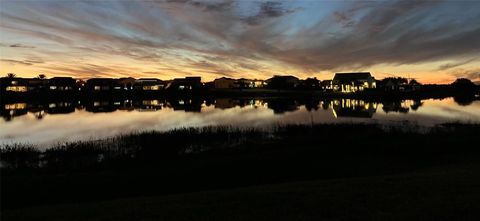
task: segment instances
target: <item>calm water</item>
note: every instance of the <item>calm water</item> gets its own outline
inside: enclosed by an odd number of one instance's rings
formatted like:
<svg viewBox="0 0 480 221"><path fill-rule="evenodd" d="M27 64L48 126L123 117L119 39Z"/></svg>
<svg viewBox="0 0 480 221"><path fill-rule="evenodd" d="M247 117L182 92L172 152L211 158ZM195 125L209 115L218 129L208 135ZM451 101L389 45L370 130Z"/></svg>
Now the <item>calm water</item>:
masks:
<svg viewBox="0 0 480 221"><path fill-rule="evenodd" d="M2 114L3 120L0 120L0 145L15 143L30 143L42 146L68 141L103 138L132 132L150 130L164 131L182 127L200 127L210 125L233 125L241 127L267 127L280 124L301 124L347 122L366 122L386 124L393 124L406 121L415 122L422 126L430 126L441 123L454 122L480 123L480 101L474 101L460 104L452 98L440 100L427 100L417 101L409 100L398 102L370 102L359 100L345 99L323 100L267 99L231 99L201 100L141 100L70 102L58 102L37 104L31 103L18 103L2 104Z"/></svg>

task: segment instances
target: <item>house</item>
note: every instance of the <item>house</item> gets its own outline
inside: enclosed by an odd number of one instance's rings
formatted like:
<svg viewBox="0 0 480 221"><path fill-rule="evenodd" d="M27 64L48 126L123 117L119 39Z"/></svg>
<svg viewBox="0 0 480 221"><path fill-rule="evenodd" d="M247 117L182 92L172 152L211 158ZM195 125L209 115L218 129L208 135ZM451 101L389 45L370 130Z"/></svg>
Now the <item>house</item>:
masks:
<svg viewBox="0 0 480 221"><path fill-rule="evenodd" d="M296 88L300 85L300 81L297 77L289 75L287 76L283 76L275 75L275 76L269 79L265 82L268 88L275 89L292 89Z"/></svg>
<svg viewBox="0 0 480 221"><path fill-rule="evenodd" d="M369 72L360 72L356 73L336 73L332 81L332 90L347 93L352 93L365 90L366 89L376 88L376 82L374 78Z"/></svg>
<svg viewBox="0 0 480 221"><path fill-rule="evenodd" d="M134 88L135 90L148 91L156 91L161 90L165 88L165 84L162 80L154 78L143 78L136 80L134 83Z"/></svg>
<svg viewBox="0 0 480 221"><path fill-rule="evenodd" d="M107 78L93 78L88 80L85 84L85 88L87 91L100 92L106 92L110 91L119 90L122 88L117 79Z"/></svg>
<svg viewBox="0 0 480 221"><path fill-rule="evenodd" d="M225 89L238 88L237 80L231 78L223 77L214 80L214 88L217 89Z"/></svg>
<svg viewBox="0 0 480 221"><path fill-rule="evenodd" d="M48 80L48 87L50 91L73 91L76 85L76 80L70 77L54 77Z"/></svg>
<svg viewBox="0 0 480 221"><path fill-rule="evenodd" d="M184 78L177 78L167 84L166 88L167 90L178 91L188 91L197 90L202 88L201 77L188 77Z"/></svg>
<svg viewBox="0 0 480 221"><path fill-rule="evenodd" d="M121 89L126 90L133 90L133 85L135 84L136 80L137 79L130 77L126 77L128 78L119 78L117 81Z"/></svg>
<svg viewBox="0 0 480 221"><path fill-rule="evenodd" d="M332 80L324 80L320 82L320 87L325 91L331 91L333 89L332 86Z"/></svg>
<svg viewBox="0 0 480 221"><path fill-rule="evenodd" d="M264 86L264 82L263 80L251 79L242 78L237 80L237 84L239 88L262 88Z"/></svg>
<svg viewBox="0 0 480 221"><path fill-rule="evenodd" d="M0 78L0 88L2 92L27 92L29 88L28 89L29 83L29 79L13 77L2 77L4 78Z"/></svg>

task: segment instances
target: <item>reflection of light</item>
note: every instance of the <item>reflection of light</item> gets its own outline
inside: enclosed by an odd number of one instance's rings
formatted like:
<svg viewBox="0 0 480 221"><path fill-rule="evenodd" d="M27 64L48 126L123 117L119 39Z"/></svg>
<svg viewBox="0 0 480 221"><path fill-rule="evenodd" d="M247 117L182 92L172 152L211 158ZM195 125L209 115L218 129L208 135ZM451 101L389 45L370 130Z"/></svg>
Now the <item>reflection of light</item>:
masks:
<svg viewBox="0 0 480 221"><path fill-rule="evenodd" d="M332 111L335 118L338 118L334 108L332 108Z"/></svg>
<svg viewBox="0 0 480 221"><path fill-rule="evenodd" d="M54 103L50 103L49 106L49 108L55 108L56 106L56 104Z"/></svg>
<svg viewBox="0 0 480 221"><path fill-rule="evenodd" d="M179 100L179 104L182 105L186 104L185 103L183 100Z"/></svg>
<svg viewBox="0 0 480 221"><path fill-rule="evenodd" d="M57 88L57 86L50 86L50 90L56 90Z"/></svg>
<svg viewBox="0 0 480 221"><path fill-rule="evenodd" d="M159 106L160 102L157 100L145 100L141 102L144 104L142 105L146 105Z"/></svg>

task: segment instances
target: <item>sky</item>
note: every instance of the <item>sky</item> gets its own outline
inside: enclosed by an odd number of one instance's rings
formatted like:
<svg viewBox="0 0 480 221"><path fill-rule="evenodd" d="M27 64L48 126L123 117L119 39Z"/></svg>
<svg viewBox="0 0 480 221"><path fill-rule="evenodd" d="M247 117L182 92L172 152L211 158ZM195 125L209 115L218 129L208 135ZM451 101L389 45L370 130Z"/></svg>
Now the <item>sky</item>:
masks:
<svg viewBox="0 0 480 221"><path fill-rule="evenodd" d="M221 77L266 79L274 75L294 75L300 78L315 77L322 79L331 79L336 72L370 71L378 79L394 76L414 78L423 83L449 83L458 78L467 78L480 82L480 1L393 0L387 1L329 1L307 0L294 1L216 0L99 0L95 1L61 0L17 0L13 1L0 0L0 74L15 73L21 77L32 77L45 73L47 77L66 76L82 79L97 77L126 77L171 79L176 77L199 76L205 81Z"/></svg>

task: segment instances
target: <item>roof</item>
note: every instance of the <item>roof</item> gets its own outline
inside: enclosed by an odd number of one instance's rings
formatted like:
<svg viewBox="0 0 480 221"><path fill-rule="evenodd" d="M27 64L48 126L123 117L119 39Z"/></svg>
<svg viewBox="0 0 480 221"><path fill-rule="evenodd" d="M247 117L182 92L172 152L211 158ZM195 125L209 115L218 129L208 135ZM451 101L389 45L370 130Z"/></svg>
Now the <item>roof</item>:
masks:
<svg viewBox="0 0 480 221"><path fill-rule="evenodd" d="M353 81L363 79L367 79L371 77L372 77L370 72L359 72L355 73L336 73L333 79L335 81Z"/></svg>
<svg viewBox="0 0 480 221"><path fill-rule="evenodd" d="M218 78L213 81L222 80L234 80L236 79L225 77L220 77L222 78Z"/></svg>

